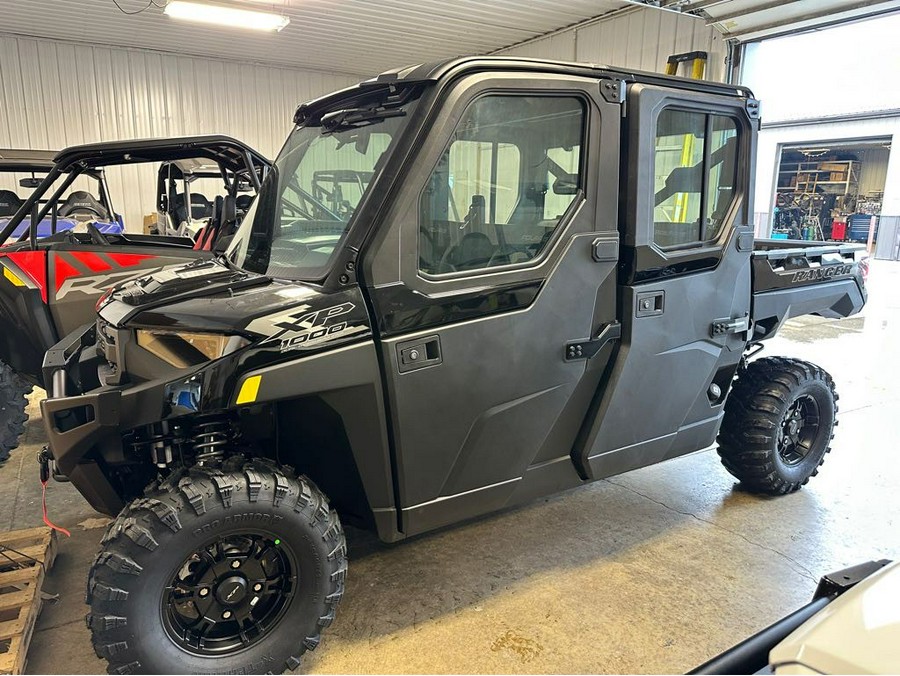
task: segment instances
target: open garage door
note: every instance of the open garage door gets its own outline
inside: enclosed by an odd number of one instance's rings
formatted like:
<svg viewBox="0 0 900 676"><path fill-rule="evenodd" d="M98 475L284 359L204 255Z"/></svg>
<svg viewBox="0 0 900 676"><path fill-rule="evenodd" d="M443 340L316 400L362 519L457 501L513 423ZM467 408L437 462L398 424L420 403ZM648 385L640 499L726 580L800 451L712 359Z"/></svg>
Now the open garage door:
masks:
<svg viewBox="0 0 900 676"><path fill-rule="evenodd" d="M805 31L900 11L900 0L670 0L642 0L643 4L703 17L727 38L742 42L757 41L765 38Z"/></svg>

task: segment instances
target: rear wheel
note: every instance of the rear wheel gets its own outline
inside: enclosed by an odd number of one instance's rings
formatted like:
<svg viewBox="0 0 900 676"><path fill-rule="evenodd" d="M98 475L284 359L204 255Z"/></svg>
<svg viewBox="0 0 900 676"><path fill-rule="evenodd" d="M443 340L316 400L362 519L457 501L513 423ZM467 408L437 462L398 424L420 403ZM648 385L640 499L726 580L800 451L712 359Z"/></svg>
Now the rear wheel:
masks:
<svg viewBox="0 0 900 676"><path fill-rule="evenodd" d="M96 654L107 660L109 673L278 673L298 667L302 653L318 646L321 631L330 624L343 591L347 565L345 539L337 514L330 510L326 498L310 481L270 464L254 463L234 472L196 468L129 503L110 527L88 577L89 624Z"/></svg>
<svg viewBox="0 0 900 676"><path fill-rule="evenodd" d="M27 395L34 389L6 364L0 362L0 462L7 460L11 451L18 446L21 436L25 430L25 424L28 419L27 408Z"/></svg>
<svg viewBox="0 0 900 676"><path fill-rule="evenodd" d="M718 438L720 457L727 470L752 491L778 495L797 490L815 476L829 451L836 419L838 397L831 376L818 366L801 360L773 357L753 361L740 374L726 403L724 417Z"/></svg>

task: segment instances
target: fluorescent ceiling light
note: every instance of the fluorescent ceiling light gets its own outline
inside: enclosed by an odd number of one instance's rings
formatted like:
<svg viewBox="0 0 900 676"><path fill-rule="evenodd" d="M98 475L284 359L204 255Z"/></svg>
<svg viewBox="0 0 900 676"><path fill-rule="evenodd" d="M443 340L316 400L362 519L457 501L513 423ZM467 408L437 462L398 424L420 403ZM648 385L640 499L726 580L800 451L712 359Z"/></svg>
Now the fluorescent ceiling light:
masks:
<svg viewBox="0 0 900 676"><path fill-rule="evenodd" d="M238 8L230 5L195 2L184 0L172 0L165 6L164 13L173 18L211 24L260 30L279 31L289 24L290 20L287 16L270 12Z"/></svg>

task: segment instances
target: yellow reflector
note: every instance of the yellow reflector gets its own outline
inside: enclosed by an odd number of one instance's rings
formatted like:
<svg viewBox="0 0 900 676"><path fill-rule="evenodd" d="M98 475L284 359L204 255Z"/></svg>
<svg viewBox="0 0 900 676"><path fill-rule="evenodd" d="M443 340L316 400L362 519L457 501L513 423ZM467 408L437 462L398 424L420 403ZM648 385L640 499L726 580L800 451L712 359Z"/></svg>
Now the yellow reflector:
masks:
<svg viewBox="0 0 900 676"><path fill-rule="evenodd" d="M8 268L4 267L3 269L4 277L11 282L14 286L26 286L25 282L23 281L17 276Z"/></svg>
<svg viewBox="0 0 900 676"><path fill-rule="evenodd" d="M237 405L252 403L256 401L261 380L261 375L256 375L248 378L244 381L242 385L236 400Z"/></svg>

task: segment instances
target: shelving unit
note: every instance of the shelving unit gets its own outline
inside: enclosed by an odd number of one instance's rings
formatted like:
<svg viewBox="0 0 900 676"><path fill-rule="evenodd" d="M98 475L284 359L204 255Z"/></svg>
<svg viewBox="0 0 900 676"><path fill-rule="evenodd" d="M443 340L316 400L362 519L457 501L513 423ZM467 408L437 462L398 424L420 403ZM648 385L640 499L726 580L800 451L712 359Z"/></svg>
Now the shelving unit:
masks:
<svg viewBox="0 0 900 676"><path fill-rule="evenodd" d="M820 187L823 192L840 195L857 195L859 183L860 162L856 160L826 160L786 163L782 164L780 169L777 190L781 192L816 193Z"/></svg>

